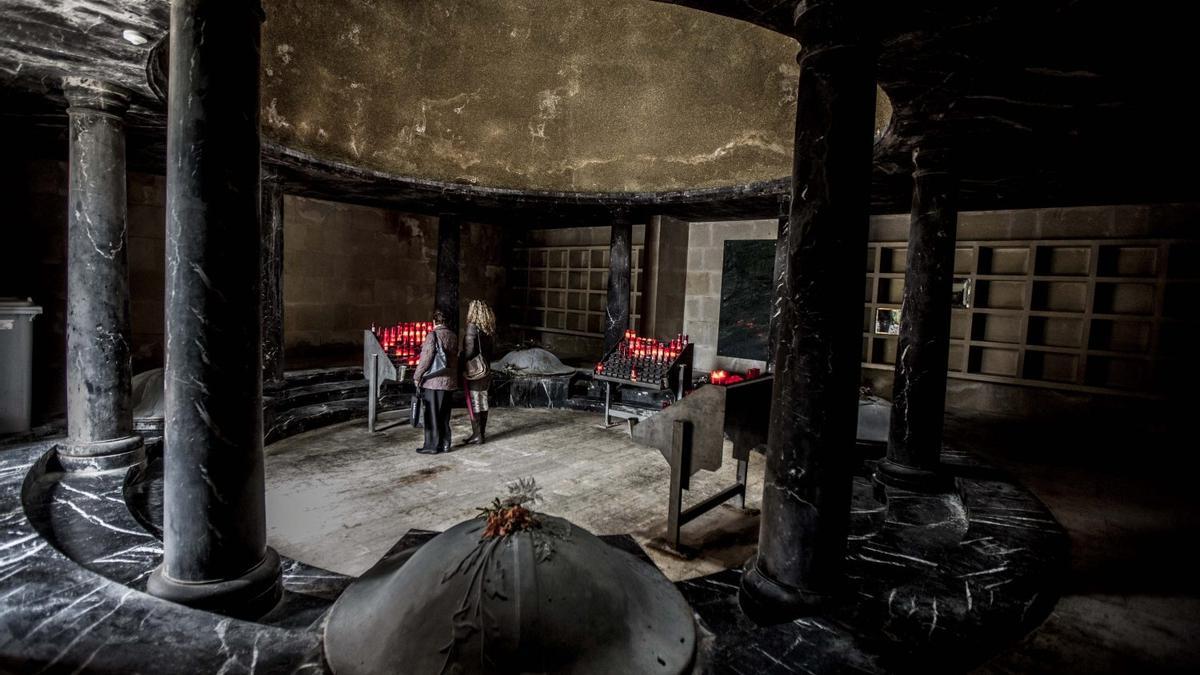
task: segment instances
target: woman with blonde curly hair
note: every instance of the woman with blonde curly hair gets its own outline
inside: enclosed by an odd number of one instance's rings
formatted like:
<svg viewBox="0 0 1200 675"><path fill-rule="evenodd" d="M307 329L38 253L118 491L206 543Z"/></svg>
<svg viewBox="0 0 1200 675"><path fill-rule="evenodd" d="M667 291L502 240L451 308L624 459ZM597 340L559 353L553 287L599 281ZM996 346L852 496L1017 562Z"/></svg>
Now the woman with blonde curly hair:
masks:
<svg viewBox="0 0 1200 675"><path fill-rule="evenodd" d="M489 408L488 391L492 379L490 367L494 335L496 330L494 313L484 300L472 300L469 304L463 348L459 362L462 366L468 412L471 418L472 434L463 444L484 444L486 437L486 428Z"/></svg>

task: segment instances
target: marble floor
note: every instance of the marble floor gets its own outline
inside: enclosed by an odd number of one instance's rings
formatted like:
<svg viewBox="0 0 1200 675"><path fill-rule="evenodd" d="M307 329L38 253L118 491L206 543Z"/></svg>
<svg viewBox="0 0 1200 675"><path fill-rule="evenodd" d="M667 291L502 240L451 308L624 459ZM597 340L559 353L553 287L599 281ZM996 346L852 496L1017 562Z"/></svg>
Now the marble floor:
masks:
<svg viewBox="0 0 1200 675"><path fill-rule="evenodd" d="M358 420L303 433L267 446L267 539L282 555L344 574L357 575L369 568L409 529L443 530L476 514L476 510L504 493L506 481L535 476L545 500L539 510L566 518L596 534L631 534L672 581L699 576L741 565L752 553L758 526L756 511L762 490L763 456L754 453L749 474L748 512L738 509L735 499L683 527L683 542L700 550L691 561L663 551L654 541L664 536L670 468L657 450L631 442L624 425L602 429L600 415L580 412L506 408L493 411L486 445L458 447L451 453L431 456L416 454L422 432L403 423L404 413L384 413L373 436L367 432L365 421ZM699 501L735 481L733 461L728 455L721 471L697 473L684 505ZM469 422L464 411L454 410L453 434L458 441L469 435Z"/></svg>
<svg viewBox="0 0 1200 675"><path fill-rule="evenodd" d="M1071 541L1071 565L1060 600L1045 622L1023 640L976 671L980 675L1028 673L1080 673L1099 674L1200 672L1200 580L1190 550L1200 536L1200 499L1196 498L1195 481L1198 459L1187 443L1175 442L1165 429L1153 434L1131 420L1116 429L1066 422L1052 426L1007 418L974 415L969 418L951 416L947 421L947 436L966 445L989 462L1011 473L1043 502L1066 529Z"/></svg>

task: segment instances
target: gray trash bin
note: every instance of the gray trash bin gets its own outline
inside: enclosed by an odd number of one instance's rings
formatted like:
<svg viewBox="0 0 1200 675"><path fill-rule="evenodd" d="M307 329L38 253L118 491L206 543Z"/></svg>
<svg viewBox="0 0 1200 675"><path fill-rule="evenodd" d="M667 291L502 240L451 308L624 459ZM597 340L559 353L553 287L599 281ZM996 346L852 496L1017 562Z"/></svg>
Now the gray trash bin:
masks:
<svg viewBox="0 0 1200 675"><path fill-rule="evenodd" d="M30 430L32 376L32 323L34 318L42 312L42 308L33 304L32 299L0 298L0 435L26 432Z"/></svg>

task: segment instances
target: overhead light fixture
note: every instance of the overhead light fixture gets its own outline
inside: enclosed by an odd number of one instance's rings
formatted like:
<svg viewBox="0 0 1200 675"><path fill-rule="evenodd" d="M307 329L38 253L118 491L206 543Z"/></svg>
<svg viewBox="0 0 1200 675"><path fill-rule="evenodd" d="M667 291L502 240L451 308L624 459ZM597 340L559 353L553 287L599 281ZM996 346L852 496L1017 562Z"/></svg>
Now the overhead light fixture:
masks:
<svg viewBox="0 0 1200 675"><path fill-rule="evenodd" d="M122 36L126 41L136 46L144 45L148 43L148 38L138 31L131 29L127 29L123 31Z"/></svg>

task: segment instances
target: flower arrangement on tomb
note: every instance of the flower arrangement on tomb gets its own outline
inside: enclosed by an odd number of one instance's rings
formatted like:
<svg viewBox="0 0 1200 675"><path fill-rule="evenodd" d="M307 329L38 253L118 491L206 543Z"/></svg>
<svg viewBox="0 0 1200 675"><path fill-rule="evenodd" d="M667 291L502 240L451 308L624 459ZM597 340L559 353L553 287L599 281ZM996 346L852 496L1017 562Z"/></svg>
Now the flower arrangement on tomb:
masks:
<svg viewBox="0 0 1200 675"><path fill-rule="evenodd" d="M479 508L482 517L486 519L486 525L481 536L482 540L506 536L514 532L537 528L541 524L536 513L526 507L541 501L540 488L533 477L519 479L507 486L509 494L502 499L498 497L494 499L491 505Z"/></svg>

